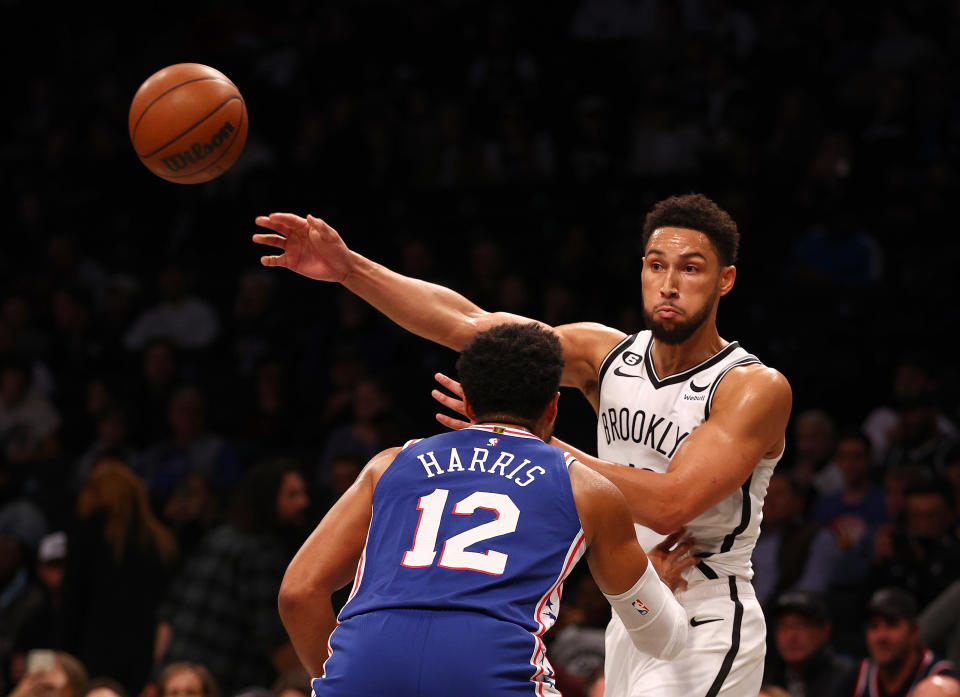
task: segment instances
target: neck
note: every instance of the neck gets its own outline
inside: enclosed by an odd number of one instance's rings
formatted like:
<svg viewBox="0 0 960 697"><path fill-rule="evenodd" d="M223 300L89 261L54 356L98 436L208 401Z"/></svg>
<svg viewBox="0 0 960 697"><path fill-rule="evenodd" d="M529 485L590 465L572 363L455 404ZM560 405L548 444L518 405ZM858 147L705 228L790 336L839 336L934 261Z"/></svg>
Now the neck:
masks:
<svg viewBox="0 0 960 697"><path fill-rule="evenodd" d="M698 365L724 348L729 343L721 338L713 324L705 323L703 327L687 340L678 344L667 344L654 338L651 354L656 371L659 376L664 377L678 373Z"/></svg>
<svg viewBox="0 0 960 697"><path fill-rule="evenodd" d="M883 685L885 692L889 693L896 692L910 676L919 660L920 654L919 649L913 648L906 656L903 660L899 662L880 665L878 671L878 677Z"/></svg>
<svg viewBox="0 0 960 697"><path fill-rule="evenodd" d="M489 415L491 416L479 417L474 421L478 424L501 426L526 431L546 442L549 441L551 434L549 425L544 426L536 422L531 422L519 419L517 417L504 415Z"/></svg>

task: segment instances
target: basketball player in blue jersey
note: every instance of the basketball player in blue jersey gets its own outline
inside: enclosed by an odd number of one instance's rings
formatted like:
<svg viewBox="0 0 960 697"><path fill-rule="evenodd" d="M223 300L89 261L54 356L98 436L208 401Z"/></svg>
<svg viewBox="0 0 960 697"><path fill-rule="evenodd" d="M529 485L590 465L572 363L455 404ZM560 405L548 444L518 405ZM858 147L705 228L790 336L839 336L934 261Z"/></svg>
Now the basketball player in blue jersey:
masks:
<svg viewBox="0 0 960 697"><path fill-rule="evenodd" d="M555 327L566 359L560 384L579 388L597 412L598 459L563 445L583 463L606 476L625 494L642 545L648 550L671 531L684 524L697 541L694 551L702 560L684 575L689 587L677 597L688 613L689 629L686 650L673 662L644 657L633 650L621 620L614 614L606 632L606 697L718 697L757 695L762 679L766 627L752 587L751 554L759 532L761 506L772 471L783 450L793 396L787 380L736 343L721 338L716 325L719 300L734 288L739 232L730 216L706 196L691 194L667 198L654 206L645 219L640 283L647 330L631 335L596 323L578 323ZM336 231L318 218L279 213L257 218L256 223L272 232L253 235L255 242L280 248L282 253L261 258L264 265L285 267L308 277L341 283L409 331L459 351L476 332L503 321L523 319L507 313L487 312L450 289L396 273L348 249ZM464 414L455 381L437 376L455 395L434 394L443 403ZM437 418L455 429L464 423L443 414Z"/></svg>
<svg viewBox="0 0 960 697"><path fill-rule="evenodd" d="M314 676L313 689L317 697L558 695L542 637L556 619L564 579L584 554L593 576L623 622L632 645L653 656L671 659L684 647L688 629L686 615L636 540L626 501L616 487L557 447L548 445L556 413L563 359L559 339L549 330L530 322L504 324L479 333L464 347L457 365L472 425L384 451L372 459L351 489L334 505L289 565L280 591L280 614L301 660ZM696 562L689 554L691 541L674 538L654 552L668 581L679 584L683 570ZM353 579L355 585L335 623L330 593Z"/></svg>

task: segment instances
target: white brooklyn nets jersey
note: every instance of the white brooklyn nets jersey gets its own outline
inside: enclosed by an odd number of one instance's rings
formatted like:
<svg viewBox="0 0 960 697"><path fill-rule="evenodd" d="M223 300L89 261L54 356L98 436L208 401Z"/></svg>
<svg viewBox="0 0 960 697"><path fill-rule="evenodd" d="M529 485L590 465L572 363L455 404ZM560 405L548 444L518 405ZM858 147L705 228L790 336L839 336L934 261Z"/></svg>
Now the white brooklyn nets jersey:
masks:
<svg viewBox="0 0 960 697"><path fill-rule="evenodd" d="M623 340L604 358L599 373L598 454L600 458L625 465L663 473L683 440L709 416L713 396L718 383L729 370L738 366L761 363L734 341L697 366L673 375L661 377L656 374L651 356L652 336L649 331L642 331ZM690 585L708 579L735 576L749 581L753 576L751 556L760 529L761 506L778 457L760 460L752 474L739 490L691 521L687 529L697 540L694 553L703 560L685 574ZM648 551L665 537L638 524L637 535L642 547Z"/></svg>

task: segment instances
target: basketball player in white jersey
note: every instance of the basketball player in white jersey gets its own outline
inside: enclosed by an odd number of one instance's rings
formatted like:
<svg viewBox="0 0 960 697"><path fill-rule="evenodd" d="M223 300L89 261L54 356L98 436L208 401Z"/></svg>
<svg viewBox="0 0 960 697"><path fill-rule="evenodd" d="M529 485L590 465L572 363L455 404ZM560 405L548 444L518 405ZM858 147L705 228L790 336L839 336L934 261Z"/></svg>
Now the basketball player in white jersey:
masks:
<svg viewBox="0 0 960 697"><path fill-rule="evenodd" d="M596 323L575 323L554 328L563 346L565 362L561 385L579 388L598 412L598 459L561 443L584 463L612 480L626 495L642 546L647 549L683 524L697 541L694 551L703 561L686 572L687 588L677 595L690 623L686 650L672 662L651 658L635 651L616 616L606 629L606 697L713 697L756 696L761 685L766 633L762 611L752 590L751 554L759 531L761 506L772 470L782 454L793 395L785 377L718 333L716 320L719 300L734 287L739 236L735 222L711 200L699 194L670 197L655 205L644 222L641 282L643 309L648 329L632 336ZM409 331L458 351L476 333L504 321L524 320L508 313L487 312L450 289L398 274L348 249L336 231L318 218L277 213L256 218L257 224L272 231L254 235L253 240L284 251L261 259L265 266L283 266L310 278L341 283ZM464 414L460 399L434 393L441 402ZM437 378L459 396L458 384L442 375ZM455 429L464 423L440 414L438 419Z"/></svg>

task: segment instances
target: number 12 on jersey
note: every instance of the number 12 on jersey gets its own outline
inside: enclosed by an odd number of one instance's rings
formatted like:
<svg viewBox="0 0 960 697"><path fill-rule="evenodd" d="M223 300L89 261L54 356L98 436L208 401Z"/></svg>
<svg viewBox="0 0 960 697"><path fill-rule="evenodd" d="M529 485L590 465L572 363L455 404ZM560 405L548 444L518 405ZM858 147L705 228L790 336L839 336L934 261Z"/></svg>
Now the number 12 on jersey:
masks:
<svg viewBox="0 0 960 697"><path fill-rule="evenodd" d="M457 502L451 511L455 515L469 516L479 509L492 510L496 516L494 520L473 527L445 540L441 549L438 566L443 568L476 571L493 575L500 575L504 572L508 555L489 549L483 553L466 551L467 547L491 538L515 532L519 516L519 509L506 494L478 491ZM437 488L430 494L420 498L417 506L420 516L411 549L404 553L401 563L404 567L419 568L432 566L436 557L437 537L449 494L449 490Z"/></svg>

